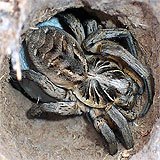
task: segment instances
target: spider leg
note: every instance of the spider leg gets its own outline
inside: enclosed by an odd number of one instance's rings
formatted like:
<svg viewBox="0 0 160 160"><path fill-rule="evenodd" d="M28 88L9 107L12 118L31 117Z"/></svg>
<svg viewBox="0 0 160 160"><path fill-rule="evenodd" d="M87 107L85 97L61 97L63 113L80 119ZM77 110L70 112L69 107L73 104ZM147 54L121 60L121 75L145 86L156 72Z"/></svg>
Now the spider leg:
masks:
<svg viewBox="0 0 160 160"><path fill-rule="evenodd" d="M94 54L99 54L99 56L104 56L102 57L108 59L108 58L112 59L121 65L123 65L122 66L124 70L127 69L130 71L130 67L133 73L133 70L141 79L143 81L144 85L147 95L147 101L140 114L141 118L142 117L147 113L150 108L150 107L153 102L154 91L154 87L153 83L154 81L152 76L150 72L129 52L121 46L113 42L103 40L105 41L100 41L92 45L92 47L88 48L87 52L88 51L92 52ZM143 86L142 86L140 91L139 93L140 95L143 90ZM133 77L132 77L133 79L135 78Z"/></svg>
<svg viewBox="0 0 160 160"><path fill-rule="evenodd" d="M94 32L87 37L84 41L83 44L83 46L87 51L89 46L89 49L93 45L98 42L102 40L112 40L116 39L120 40L121 39L125 39L127 43L128 46L126 47L128 48L130 53L135 57L137 58L137 52L131 32L126 29L122 28L116 28L112 29L99 29Z"/></svg>
<svg viewBox="0 0 160 160"><path fill-rule="evenodd" d="M129 121L133 121L134 120L137 118L137 115L134 111L130 110L125 110L121 108L117 108L120 113Z"/></svg>
<svg viewBox="0 0 160 160"><path fill-rule="evenodd" d="M130 67L133 71L137 73L142 80L146 89L147 95L147 101L140 114L141 117L145 115L148 111L149 110L151 105L153 102L154 91L153 84L153 78L152 76L146 68L133 56L126 50L122 47L121 46L114 43L106 43L106 44L102 50L103 53L106 54L110 55L112 57L116 60L116 58L119 62L120 58L125 64L124 64L126 68Z"/></svg>
<svg viewBox="0 0 160 160"><path fill-rule="evenodd" d="M43 112L50 112L62 115L81 115L82 113L82 108L78 107L80 102L78 104L77 100L76 102L74 96L70 95L70 92L57 86L53 83L44 75L38 72L31 70L23 70L22 73L22 81L19 81L20 86L21 86L26 93L33 98L36 99L42 103L38 104L34 104L30 109L27 114L28 114L28 117L34 117L41 114ZM12 78L16 78L16 74L15 72L11 72L11 74L10 74Z"/></svg>
<svg viewBox="0 0 160 160"><path fill-rule="evenodd" d="M79 19L78 19L72 14L67 13L65 14L60 14L59 13L58 18L60 22L60 23L64 23L61 25L66 24L64 25L69 27L69 31L66 27L66 31L67 29L69 33L70 31L72 36L74 34L75 39L77 40L80 45L85 38L84 28L83 28L82 24L81 24ZM65 31L65 26L64 29Z"/></svg>
<svg viewBox="0 0 160 160"><path fill-rule="evenodd" d="M108 119L108 116L111 121L116 127L117 128L119 129L116 130L116 134L121 143L128 149L133 148L134 143L133 140L132 134L130 130L129 126L126 119L124 117L115 107L113 104L110 109L106 111L106 115Z"/></svg>
<svg viewBox="0 0 160 160"><path fill-rule="evenodd" d="M95 129L102 134L106 141L107 141L109 153L112 155L116 154L117 150L118 151L116 138L115 135L111 129L108 125L106 120L99 115L100 116L97 116L95 111L96 111L95 109L91 109L89 113L89 115L93 122Z"/></svg>
<svg viewBox="0 0 160 160"><path fill-rule="evenodd" d="M87 37L89 35L98 29L98 25L96 21L97 20L91 19L87 20L85 20L85 22L83 24L85 31Z"/></svg>
<svg viewBox="0 0 160 160"><path fill-rule="evenodd" d="M81 115L83 113L81 109L78 107L77 102L72 101L64 102L66 101L62 101L58 102L51 102L39 104L35 104L31 107L27 113L29 117L35 117L41 115L41 113L45 112L56 113L54 114L65 115Z"/></svg>
<svg viewBox="0 0 160 160"><path fill-rule="evenodd" d="M53 101L54 102L57 100L65 98L66 94L66 90L57 86L53 83L44 75L40 73L30 69L31 70L22 70L22 80L18 82L21 87L25 92L28 95L32 98L34 99L38 99L43 102ZM11 71L10 74L10 75L12 79L16 79L16 75L15 71Z"/></svg>

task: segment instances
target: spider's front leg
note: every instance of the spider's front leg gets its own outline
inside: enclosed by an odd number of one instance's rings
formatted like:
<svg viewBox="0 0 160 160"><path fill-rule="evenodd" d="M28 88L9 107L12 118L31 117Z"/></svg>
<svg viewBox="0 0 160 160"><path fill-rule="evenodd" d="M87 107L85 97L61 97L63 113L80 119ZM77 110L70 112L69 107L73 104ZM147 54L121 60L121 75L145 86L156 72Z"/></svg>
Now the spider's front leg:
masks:
<svg viewBox="0 0 160 160"><path fill-rule="evenodd" d="M144 85L145 86L141 86L141 90L140 90L139 94L142 94L143 88L144 87L145 87L147 95L147 101L140 114L140 116L144 116L148 111L153 102L154 90L153 82L153 78L150 72L139 62L137 58L136 58L125 49L121 46L114 42L113 42L106 40L101 40L100 42L88 44L85 49L88 51L93 53L93 55L95 54L99 54L99 56L101 56L105 59L106 57L106 60L111 59L115 61L121 66L123 67L122 70L128 74L134 79L136 79L137 74L138 76L142 81Z"/></svg>
<svg viewBox="0 0 160 160"><path fill-rule="evenodd" d="M137 52L135 44L134 43L136 42L134 42L132 34L126 29L122 28L106 29L99 29L97 30L93 28L93 26L89 27L92 28L93 32L94 33L92 33L84 40L83 44L82 44L85 49L88 50L90 48L96 43L102 40L117 40L118 42L123 41L125 40L127 45L126 48L128 48L129 52L135 57L137 58Z"/></svg>
<svg viewBox="0 0 160 160"><path fill-rule="evenodd" d="M117 147L117 142L116 137L118 137L118 138L123 145L124 145L126 149L128 149L132 148L134 144L133 142L133 138L129 127L127 121L119 111L112 105L109 110L104 111L97 109L91 109L89 113L89 115L93 122L94 126L98 132L100 132L103 136L107 142L108 146L109 153L112 155L116 153L118 151Z"/></svg>
<svg viewBox="0 0 160 160"><path fill-rule="evenodd" d="M137 115L134 111L130 110L125 110L121 108L116 106L118 110L127 120L127 121L131 122L135 120L137 117Z"/></svg>
<svg viewBox="0 0 160 160"><path fill-rule="evenodd" d="M116 108L113 104L112 104L110 109L108 110L107 108L105 116L106 120L107 119L109 118L111 122L117 129L115 129L116 134L119 140L125 147L127 149L133 148L134 143L133 140L132 134L127 121L124 117Z"/></svg>
<svg viewBox="0 0 160 160"><path fill-rule="evenodd" d="M95 129L102 134L106 141L108 145L108 149L110 154L113 155L117 153L118 149L116 138L114 133L111 129L107 122L103 117L102 115L101 117L102 112L101 114L100 110L96 109L91 109L89 112L89 116L93 122Z"/></svg>

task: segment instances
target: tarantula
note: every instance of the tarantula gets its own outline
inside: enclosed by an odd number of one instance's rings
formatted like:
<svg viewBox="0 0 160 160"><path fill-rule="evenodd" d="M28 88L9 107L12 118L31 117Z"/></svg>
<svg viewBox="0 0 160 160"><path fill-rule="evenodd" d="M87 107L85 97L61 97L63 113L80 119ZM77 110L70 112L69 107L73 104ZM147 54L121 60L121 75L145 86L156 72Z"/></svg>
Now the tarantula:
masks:
<svg viewBox="0 0 160 160"><path fill-rule="evenodd" d="M22 50L20 51L22 72L22 80L18 82L19 86L24 90L24 92L34 99L38 99L39 104L34 104L28 113L34 117L41 114L43 112L51 112L62 115L80 115L84 113L91 119L97 131L101 133L107 142L109 153L112 155L117 152L117 144L116 135L122 144L128 149L132 148L134 144L132 135L127 121L130 121L135 119L137 115L132 111L138 96L143 94L145 89L148 97L140 115L143 116L148 112L153 100L152 77L148 70L138 61L136 48L131 34L127 29L117 28L106 29L98 25L97 21L93 19L88 19L82 24L80 20L71 13L59 13L56 17L52 17L50 20L37 24L37 28L28 30L22 43ZM116 37L120 40L126 38L127 48L126 50L123 46L116 42ZM12 83L16 82L15 73L12 68L10 72ZM140 84L138 80L142 81ZM67 26L66 28L62 26Z"/></svg>

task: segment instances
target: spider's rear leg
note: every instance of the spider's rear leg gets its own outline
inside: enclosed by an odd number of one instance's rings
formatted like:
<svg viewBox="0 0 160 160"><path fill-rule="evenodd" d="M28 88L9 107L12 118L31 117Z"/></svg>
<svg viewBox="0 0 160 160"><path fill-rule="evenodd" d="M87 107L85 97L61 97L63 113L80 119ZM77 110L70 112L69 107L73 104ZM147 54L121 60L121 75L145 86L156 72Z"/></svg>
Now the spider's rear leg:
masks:
<svg viewBox="0 0 160 160"><path fill-rule="evenodd" d="M19 82L24 89L27 90L24 88L28 88L32 89L32 92L34 92L34 88L32 88L27 84L23 83L24 80L27 80L34 83L36 85L34 86L39 86L43 91L44 93L49 94L47 95L56 99L56 100L61 99L63 99L66 95L66 90L57 86L51 81L50 82L49 78L39 72L37 72L33 70L29 69L31 70L26 70L22 71L22 81ZM29 92L28 94L30 94Z"/></svg>
<svg viewBox="0 0 160 160"><path fill-rule="evenodd" d="M80 115L82 114L82 110L81 109L77 104L77 102L71 101L65 102L67 101L61 101L57 102L50 102L39 104L35 104L31 107L27 113L28 115L28 117L33 117L31 118L39 116L44 112L54 113L60 115Z"/></svg>
<svg viewBox="0 0 160 160"><path fill-rule="evenodd" d="M100 114L99 116L99 112L97 115L97 111L99 111L95 109L91 109L89 113L89 117L92 119L95 129L102 134L106 141L108 145L108 149L110 154L112 155L116 154L118 150L117 145L117 143L115 135L107 123L107 121L102 117L101 116Z"/></svg>

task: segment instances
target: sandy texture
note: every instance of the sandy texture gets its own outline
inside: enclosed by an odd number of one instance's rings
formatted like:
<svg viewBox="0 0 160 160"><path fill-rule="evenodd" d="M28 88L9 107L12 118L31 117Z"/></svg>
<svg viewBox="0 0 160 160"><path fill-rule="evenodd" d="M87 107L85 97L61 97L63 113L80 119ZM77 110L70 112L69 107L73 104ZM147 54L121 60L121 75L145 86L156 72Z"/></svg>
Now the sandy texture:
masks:
<svg viewBox="0 0 160 160"><path fill-rule="evenodd" d="M91 0L85 0L81 1L77 0L63 0L59 1L43 0L32 0L28 2L27 0L16 0L14 3L11 1L0 2L0 6L4 5L8 7L0 7L0 55L5 55L11 52L16 56L17 56L19 37L29 26L33 26L38 22L45 20L55 13L59 12L71 7L76 7L76 8L85 6L89 8L97 10L97 16L102 17L105 16L98 11L104 11L107 16L114 16L119 21L128 26L138 41L143 51L139 56L143 64L151 67L153 75L155 79L155 93L154 102L150 111L143 119L138 119L135 123L137 124L131 126L135 141L135 148L131 151L124 151L123 147L119 145L119 153L113 157L109 156L107 150L104 149L105 143L101 137L97 133L85 117L64 117L49 115L45 115L44 119L37 119L31 120L27 119L26 114L27 110L31 107L32 102L25 97L19 92L11 87L11 86L8 82L8 78L9 67L7 58L4 59L1 66L0 79L0 129L1 133L0 142L0 157L9 160L60 160L72 160L70 159L80 160L85 159L90 160L127 159L131 158L131 155L143 148L139 153L133 156L132 159L157 159L160 157L160 146L157 145L160 140L159 134L160 122L158 119L159 115L159 98L160 100L159 89L160 84L159 80L160 66L159 68L160 34L159 18L160 12L158 6L160 6L160 2L152 1L145 1L146 3L123 0L99 0L95 1ZM143 98L138 104L139 107L143 103ZM153 130L151 129L156 120L157 121Z"/></svg>

